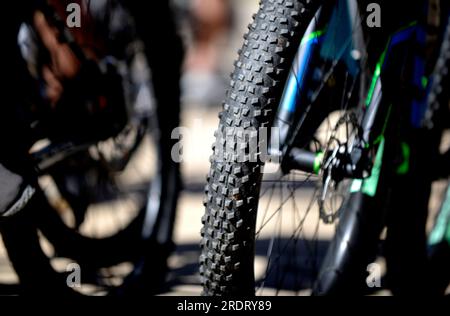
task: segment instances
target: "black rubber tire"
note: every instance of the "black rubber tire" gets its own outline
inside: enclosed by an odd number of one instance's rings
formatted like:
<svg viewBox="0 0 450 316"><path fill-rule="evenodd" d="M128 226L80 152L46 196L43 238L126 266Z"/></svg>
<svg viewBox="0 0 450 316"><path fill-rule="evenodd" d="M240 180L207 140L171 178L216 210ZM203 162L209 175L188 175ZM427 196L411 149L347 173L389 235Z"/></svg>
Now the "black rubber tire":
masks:
<svg viewBox="0 0 450 316"><path fill-rule="evenodd" d="M168 160L162 163L162 157L159 157L160 189L160 200L155 227L150 236L143 236L143 228L147 209L144 204L141 211L124 229L109 237L103 238L93 238L84 236L64 223L61 217L48 203L42 193L29 204L28 211L21 216L4 224L1 231L9 257L18 276L25 294L37 293L43 280L47 280L45 289L50 293L69 295L77 295L76 291L70 291L66 284L64 275L60 275L51 267L49 259L43 252L39 240L38 230L42 232L55 249L54 257L67 258L76 262L89 277L82 283L96 283L96 270L110 267L125 262L134 262L136 266L123 285L126 289L114 293L120 295L127 295L128 283L146 282L140 287L148 293L156 293L161 290L164 284L168 268L166 261L174 248L172 240L178 197L182 187L179 164ZM27 265L33 261L33 267L32 271ZM166 140L170 135L165 135Z"/></svg>
<svg viewBox="0 0 450 316"><path fill-rule="evenodd" d="M220 123L216 136L219 141L213 149L217 152L226 152L226 148L233 145L220 140L227 130L227 141L232 137L235 143L239 137L238 129L254 129L270 126L291 66L302 36L322 1L316 0L262 0L260 4L259 12L254 16L254 22L249 25L249 32L244 36L245 40L233 73L231 83L224 105L224 110L220 115ZM254 295L254 276L253 272L255 223L259 196L262 162L252 162L248 159L240 163L232 156L229 160L214 154L211 159L211 168L207 178L205 206L206 212L202 219L204 226L201 231L202 238L201 245L200 267L201 281L205 295Z"/></svg>
<svg viewBox="0 0 450 316"><path fill-rule="evenodd" d="M40 210L48 204L42 192L37 192L33 198L19 214L1 223L0 227L3 241L7 251L9 259L20 281L19 293L13 293L16 294L38 296L44 295L61 296L69 296L80 295L66 285L66 276L55 272L51 265L48 257L42 250L35 220Z"/></svg>
<svg viewBox="0 0 450 316"><path fill-rule="evenodd" d="M203 218L200 264L201 281L204 295L251 296L255 294L254 262L255 250L255 229L263 163L246 161L242 162L218 156L217 152L226 152L226 147L234 144L228 144L231 135L234 142L238 141L239 135L236 130L240 127L246 129L270 126L285 84L287 73L292 63L303 33L322 1L261 1L260 9L249 27L250 31L245 37L244 45L232 76L231 87L224 104L224 110L220 115L220 124L216 136L215 154L211 159L212 166L207 177L206 196L204 203L206 212ZM348 292L361 293L365 278L367 266L376 255L379 236L383 226L384 219L383 206L386 201L387 185L382 184L375 198L359 193L350 194L347 201L348 207L339 225L338 232L332 242L314 288L313 294L322 295ZM380 181L387 181L382 174Z"/></svg>
<svg viewBox="0 0 450 316"><path fill-rule="evenodd" d="M313 287L312 295L316 296L361 295L368 293L370 289L366 281L368 274L368 267L376 258L378 250L379 237L384 226L385 218L386 203L388 194L387 190L388 186L384 183L386 172L382 172L376 196L372 197L360 192L350 194L342 207L342 211L337 228L336 233L328 247L324 260L321 264L319 273Z"/></svg>

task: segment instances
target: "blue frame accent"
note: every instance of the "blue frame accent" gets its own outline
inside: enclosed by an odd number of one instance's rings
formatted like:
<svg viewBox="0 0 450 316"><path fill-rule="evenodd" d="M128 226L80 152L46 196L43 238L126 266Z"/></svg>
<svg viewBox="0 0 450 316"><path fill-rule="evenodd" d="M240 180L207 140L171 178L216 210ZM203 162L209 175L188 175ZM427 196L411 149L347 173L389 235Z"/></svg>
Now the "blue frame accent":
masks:
<svg viewBox="0 0 450 316"><path fill-rule="evenodd" d="M299 64L296 75L290 75L288 83L285 89L281 103L281 109L290 113L294 113L296 109L298 97L301 92L301 85L305 76L306 72L308 68L308 62L311 56L314 47L318 45L323 37L323 34L318 37L314 37L302 42L299 60Z"/></svg>

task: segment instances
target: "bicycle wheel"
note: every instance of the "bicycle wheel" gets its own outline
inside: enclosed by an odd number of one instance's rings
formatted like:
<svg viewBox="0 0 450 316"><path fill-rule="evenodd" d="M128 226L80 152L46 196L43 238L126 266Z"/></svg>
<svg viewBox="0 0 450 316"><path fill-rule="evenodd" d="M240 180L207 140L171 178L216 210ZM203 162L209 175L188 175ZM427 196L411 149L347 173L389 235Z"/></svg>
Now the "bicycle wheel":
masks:
<svg viewBox="0 0 450 316"><path fill-rule="evenodd" d="M55 271L65 274L66 267L73 263L79 264L83 276L81 290L85 294L100 293L122 284L127 276L138 272L136 265L151 253L155 257L154 262L153 280L147 280L149 288L161 286L167 270L166 261L173 247L171 243L175 210L180 186L179 166L174 163L162 163L161 158L160 135L156 124L150 133L149 127L141 125L143 135L133 139L137 148L131 152L123 169L116 170L104 160L96 160L92 157L100 158L98 151L105 149L95 145L95 153L83 152L58 165L47 175L40 179L41 187L52 206L42 201L35 207L39 210L36 215L31 215L34 223L34 234L40 231L37 248L43 248L30 253L28 249L20 245L23 239L22 230L17 237L17 232L5 227L3 233L8 252L16 254L9 256L23 284L34 284L34 279L23 265L23 262L36 262L43 260L33 256L43 251ZM77 224L75 215L83 213L84 219ZM59 278L59 286L67 288L63 279ZM52 270L44 269L37 274L48 274ZM116 138L109 141L115 145ZM50 280L58 277L48 276ZM69 187L74 191L66 192Z"/></svg>
<svg viewBox="0 0 450 316"><path fill-rule="evenodd" d="M247 154L241 162L232 155L226 156L228 147L235 148L243 143L242 148L248 149L249 145L241 141L242 131L271 126L287 80L288 71L293 63L298 47L307 40L302 36L313 21L322 1L263 1L247 35L233 76L216 136L215 153L212 157L205 199L206 212L203 218L200 265L200 274L205 295L255 295L255 286L260 294L291 294L314 288L314 295L332 294L342 290L356 292L361 289L368 264L374 259L383 221L383 208L387 195L387 165L382 162L392 156L388 141L379 146L373 177L363 181L344 181L334 187L326 184L326 169L308 173L289 172L267 177L263 173L264 161L251 159ZM360 127L361 114L349 105L355 83L337 83L338 75L330 81L336 65L331 62L321 73L330 73L325 85L344 87L338 94L327 94L311 108L303 120L306 130L297 143L323 153L338 150L337 143L350 143ZM339 105L325 107L326 101ZM291 211L283 211L289 204ZM321 225L325 221L332 225Z"/></svg>
<svg viewBox="0 0 450 316"><path fill-rule="evenodd" d="M82 145L89 148L54 164L44 158L42 165L46 167L39 182L48 202L40 196L32 206L39 210L34 214L30 213L21 217L25 224L17 223L27 233L18 232L5 226L3 230L4 238L11 260L22 283L35 290L39 287L36 277L25 266L25 262L37 262L34 274L43 274L42 279L57 280L51 283L57 294L59 289L66 293L67 286L65 280L66 268L74 262L80 266L82 278L81 291L90 294L121 285L125 281L131 284L146 272L147 291L156 290L164 282L167 270L166 260L173 249L172 236L178 195L181 185L179 165L170 160L171 153L170 128L179 125L178 104L170 104L175 112L170 115L152 100L148 54L138 35L133 33L131 37L120 33L119 40L122 50L118 51L120 67L127 101L128 124L121 132L114 136L90 146ZM175 85L169 102L175 102L178 89ZM118 14L127 21L134 20L122 10ZM120 8L114 0L108 9ZM172 60L171 69L175 69L178 61ZM175 36L164 31L159 36ZM28 247L22 246L25 238L28 242ZM162 102L159 90L158 104ZM63 155L66 148L58 149ZM177 84L176 74L172 84ZM160 54L153 53L154 59ZM166 31L175 31L169 27ZM124 39L133 41L124 43ZM89 285L95 285L94 291Z"/></svg>
<svg viewBox="0 0 450 316"><path fill-rule="evenodd" d="M413 145L410 150L411 154L409 173L405 174L395 186L395 198L392 204L393 211L388 223L388 233L386 243L386 256L388 272L386 279L394 295L404 295L417 294L421 289L425 295L443 295L448 284L447 272L443 268L447 262L447 242L444 237L446 224L445 209L445 194L442 198L443 204L441 214L437 219L436 225L431 234L427 252L427 240L426 229L430 208L430 199L432 191L433 181L449 178L449 155L448 148L442 149L448 151L444 154L440 152L446 129L448 129L449 115L449 92L447 88L449 84L450 50L450 22L447 9L444 15L447 19L440 29L442 30L442 40L436 48L438 52L436 60L432 59L434 67L430 77L429 92L426 100L427 108L420 129L416 130L413 136ZM412 272L415 276L413 281L410 277ZM409 210L407 215L401 210ZM409 198L414 195L414 199Z"/></svg>

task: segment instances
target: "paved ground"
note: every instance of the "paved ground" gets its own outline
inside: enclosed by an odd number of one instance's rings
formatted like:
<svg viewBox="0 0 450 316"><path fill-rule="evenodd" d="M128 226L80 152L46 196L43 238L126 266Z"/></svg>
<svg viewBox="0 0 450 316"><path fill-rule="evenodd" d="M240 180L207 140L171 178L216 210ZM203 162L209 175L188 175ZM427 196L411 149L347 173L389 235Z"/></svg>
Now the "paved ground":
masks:
<svg viewBox="0 0 450 316"><path fill-rule="evenodd" d="M163 295L198 295L201 291L197 276L199 250L198 246L199 238L199 233L201 226L200 219L204 211L202 204L204 179L209 167L208 158L211 152L210 145L213 141L213 132L217 125L217 109L208 109L195 107L185 112L184 117L185 126L190 129L190 134L185 139L185 160L183 168L183 173L185 181L185 189L180 198L177 222L175 233L175 241L177 245L177 250L170 259L170 264L172 271L169 277L170 290ZM287 241L292 233L292 224L302 216L302 210L306 209L310 196L313 191L313 186L308 186L296 194L296 205L285 205L283 211L284 217L280 220L274 220L261 232L259 245L257 249L256 272L260 278L264 273L264 268L267 263L266 252L271 245L269 236L278 228L281 233L282 240ZM8 261L4 248L0 245L0 291L6 293L10 290L14 291L17 278ZM305 224L305 228L299 237L307 239L315 235L316 222L308 217ZM325 245L334 228L329 227L320 231L318 235L321 242L319 248ZM434 194L431 204L434 210L438 207L438 197L443 188L441 184L437 184ZM307 291L296 293L288 290L289 284L280 294L288 295L293 294L307 294ZM271 202L267 194L262 200L262 204L280 205L280 203ZM286 196L287 192L278 192L273 199L280 201L282 195ZM270 283L264 293L265 295L274 294ZM274 206L269 206L267 218L274 214ZM284 262L286 270L291 269L290 264ZM293 276L290 270L288 278Z"/></svg>

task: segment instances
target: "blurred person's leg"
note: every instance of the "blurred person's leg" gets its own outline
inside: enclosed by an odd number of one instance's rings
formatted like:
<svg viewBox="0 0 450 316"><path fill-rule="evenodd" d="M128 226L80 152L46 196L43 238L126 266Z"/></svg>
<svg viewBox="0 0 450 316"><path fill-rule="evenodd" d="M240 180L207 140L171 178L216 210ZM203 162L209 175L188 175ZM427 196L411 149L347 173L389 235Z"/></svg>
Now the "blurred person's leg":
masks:
<svg viewBox="0 0 450 316"><path fill-rule="evenodd" d="M188 24L190 27L190 41L185 63L184 65L185 71L183 78L183 97L186 102L197 104L218 105L222 100L227 83L226 76L223 72L223 62L227 60L227 49L229 49L230 32L232 27L232 14L230 0L192 0L189 5Z"/></svg>
<svg viewBox="0 0 450 316"><path fill-rule="evenodd" d="M230 4L228 0L191 0L190 16L192 31L192 38L193 42L188 53L186 61L186 66L187 70L191 69L207 71L216 71L220 57L220 43L229 31L231 20Z"/></svg>

